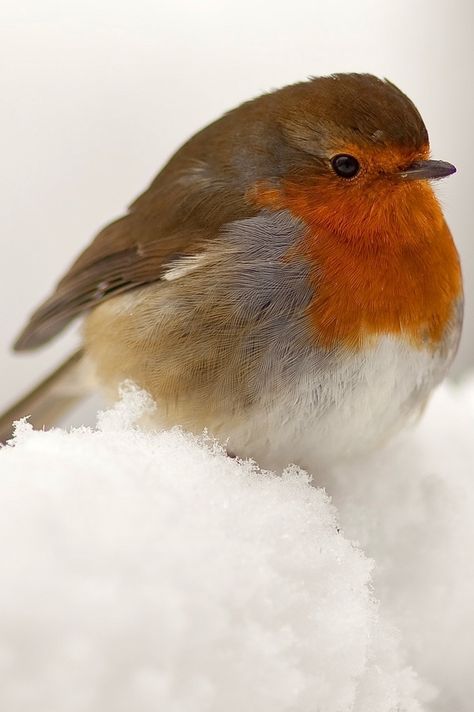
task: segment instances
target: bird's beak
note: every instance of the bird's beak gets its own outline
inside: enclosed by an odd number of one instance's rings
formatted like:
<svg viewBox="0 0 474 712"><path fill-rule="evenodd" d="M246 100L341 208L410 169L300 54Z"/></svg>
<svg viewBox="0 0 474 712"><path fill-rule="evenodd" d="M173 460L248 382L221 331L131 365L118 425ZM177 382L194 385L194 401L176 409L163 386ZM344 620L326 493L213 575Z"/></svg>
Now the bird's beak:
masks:
<svg viewBox="0 0 474 712"><path fill-rule="evenodd" d="M404 180L418 180L422 179L427 180L439 179L450 175L456 172L455 166L445 161L427 160L422 160L413 163L404 170L397 173L398 177Z"/></svg>

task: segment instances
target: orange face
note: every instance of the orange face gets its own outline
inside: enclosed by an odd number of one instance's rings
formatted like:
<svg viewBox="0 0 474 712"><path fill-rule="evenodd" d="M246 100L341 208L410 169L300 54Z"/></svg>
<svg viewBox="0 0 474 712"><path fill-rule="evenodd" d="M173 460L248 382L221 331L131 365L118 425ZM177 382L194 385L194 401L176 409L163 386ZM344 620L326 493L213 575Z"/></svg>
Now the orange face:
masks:
<svg viewBox="0 0 474 712"><path fill-rule="evenodd" d="M428 159L428 147L416 152L401 148L363 147L344 145L333 152L355 156L361 169L353 179L343 178L330 171L283 179L277 187L262 183L254 185L247 198L259 206L275 210L286 209L304 222L308 229L303 242L294 249L311 263L315 294L310 310L317 342L329 348L342 344L354 349L360 348L372 335L391 334L403 336L415 346L436 348L452 315L454 303L461 293L461 277L458 256L438 202L429 183L424 180L405 180L398 174L415 162Z"/></svg>

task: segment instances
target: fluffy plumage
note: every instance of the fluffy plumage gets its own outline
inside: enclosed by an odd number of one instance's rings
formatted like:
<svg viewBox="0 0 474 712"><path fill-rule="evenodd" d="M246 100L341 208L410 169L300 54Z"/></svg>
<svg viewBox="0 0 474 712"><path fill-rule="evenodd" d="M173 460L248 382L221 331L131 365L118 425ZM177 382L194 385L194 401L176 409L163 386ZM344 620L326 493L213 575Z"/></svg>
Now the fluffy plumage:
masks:
<svg viewBox="0 0 474 712"><path fill-rule="evenodd" d="M78 313L86 312L84 346L100 383L113 392L123 378L131 378L150 392L159 405L159 424L180 423L198 432L205 427L228 441L237 454L262 455L278 429L285 458L298 460L310 442L321 451L321 464L338 458L330 444L333 432L344 431L342 455L379 443L421 409L433 386L441 380L456 350L462 321L462 286L458 256L434 193L427 182L404 180L412 165L428 165L428 136L421 117L411 101L391 83L368 75L349 74L315 79L270 93L240 106L194 136L175 155L124 217L104 229L71 267L49 299L35 313L15 344L18 349L35 347L53 336ZM336 174L331 161L336 154L352 154L360 164L360 172L349 181ZM391 386L383 389L384 370Z"/></svg>

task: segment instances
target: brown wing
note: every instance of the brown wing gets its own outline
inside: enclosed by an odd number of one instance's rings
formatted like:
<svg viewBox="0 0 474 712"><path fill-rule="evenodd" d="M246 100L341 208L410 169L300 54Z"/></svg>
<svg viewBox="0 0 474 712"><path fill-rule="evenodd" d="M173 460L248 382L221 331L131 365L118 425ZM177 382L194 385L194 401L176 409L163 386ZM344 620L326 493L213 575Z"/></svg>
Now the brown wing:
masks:
<svg viewBox="0 0 474 712"><path fill-rule="evenodd" d="M15 350L23 350L40 346L56 335L76 316L112 296L135 288L160 278L164 265L181 254L191 254L198 249L199 242L204 243L207 236L200 230L176 232L164 237L147 240L140 239L144 227L136 216L128 215L105 228L58 284L52 295L35 311L14 345ZM107 244L95 243L104 240ZM127 239L128 245L121 245Z"/></svg>
<svg viewBox="0 0 474 712"><path fill-rule="evenodd" d="M187 169L182 167L170 172L168 166L145 193L132 205L129 213L106 227L98 234L92 243L80 256L61 280L52 295L35 311L14 345L15 350L26 350L42 345L56 335L76 316L110 297L159 279L168 264L181 256L192 255L204 248L206 243L217 234L221 226L227 222L254 214L254 210L245 204L242 193L205 174L204 164L190 161Z"/></svg>

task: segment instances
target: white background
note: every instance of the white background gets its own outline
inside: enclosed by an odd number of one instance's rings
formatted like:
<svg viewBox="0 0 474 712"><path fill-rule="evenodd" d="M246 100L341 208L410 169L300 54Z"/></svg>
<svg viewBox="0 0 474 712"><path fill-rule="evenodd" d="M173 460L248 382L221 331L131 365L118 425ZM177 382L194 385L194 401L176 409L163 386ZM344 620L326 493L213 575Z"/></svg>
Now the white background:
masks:
<svg viewBox="0 0 474 712"><path fill-rule="evenodd" d="M474 170L472 68L474 64L472 34L474 11L470 0L345 0L200 1L140 0L0 0L0 155L1 233L0 288L1 292L0 409L58 363L77 340L77 328L40 352L13 356L8 348L26 318L98 228L120 214L128 203L145 187L169 155L192 133L235 105L264 91L314 75L343 71L366 71L391 78L416 102L430 131L433 157L456 163L459 172L437 188L463 259L467 299L466 322L461 350L456 363L457 374L474 364L474 332L473 319L474 266L472 174Z"/></svg>

